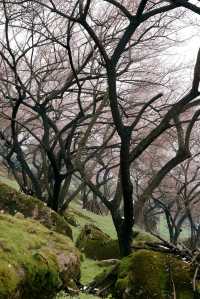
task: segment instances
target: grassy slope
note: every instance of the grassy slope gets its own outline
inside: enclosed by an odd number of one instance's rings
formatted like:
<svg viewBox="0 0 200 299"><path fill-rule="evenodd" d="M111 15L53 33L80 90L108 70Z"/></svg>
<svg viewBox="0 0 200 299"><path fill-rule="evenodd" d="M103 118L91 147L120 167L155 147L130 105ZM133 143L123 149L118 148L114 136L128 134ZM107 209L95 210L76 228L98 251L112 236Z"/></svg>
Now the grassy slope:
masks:
<svg viewBox="0 0 200 299"><path fill-rule="evenodd" d="M103 231L108 234L111 238L115 239L116 237L116 233L112 220L110 216L105 216L97 215L93 213L86 210L82 209L78 203L72 202L69 209L69 212L73 214L80 225L80 227L72 227L73 233L73 238L75 241L80 231L81 227L88 223L93 223ZM103 270L103 267L98 266L96 261L89 259L84 257L84 259L81 265L81 271L82 275L81 279L81 283L85 285L89 283L92 279L93 278Z"/></svg>
<svg viewBox="0 0 200 299"><path fill-rule="evenodd" d="M72 202L70 206L71 211L77 212L78 213L80 212L87 217L89 217L88 219L80 217L77 214L77 218L81 226L89 222L93 222L95 224L102 230L113 238L116 238L116 232L113 225L112 220L110 216L99 216L86 210L81 209L80 205L77 203ZM19 187L16 181L8 178L6 170L0 165L0 181L18 190L19 190ZM159 228L158 230L161 236L167 239L169 238L169 236L166 222L164 218L161 218ZM183 232L182 230L181 237L183 238L187 238L189 233L188 227L184 227ZM73 228L74 240L77 236L79 232L80 228Z"/></svg>
<svg viewBox="0 0 200 299"><path fill-rule="evenodd" d="M100 216L86 210L83 210L78 203L72 202L69 209L69 212L73 214L75 217L80 226L78 227L72 227L73 233L73 239L76 240L81 228L82 227L87 223L92 223L99 227L102 230L113 238L116 238L116 233L112 220L110 216ZM103 271L104 267L100 267L97 263L96 261L83 257L84 258L81 264L81 282L83 285L87 285L96 275ZM93 299L100 298L95 296L87 294L81 294L78 296L70 297L71 299ZM61 294L55 299L61 299L70 298L67 295Z"/></svg>
<svg viewBox="0 0 200 299"><path fill-rule="evenodd" d="M7 184L8 186L12 186L10 187L17 189L15 190L19 190L19 186L15 180L14 179L10 179L8 178L6 170L1 166L0 167L0 181L3 183Z"/></svg>
<svg viewBox="0 0 200 299"><path fill-rule="evenodd" d="M77 221L81 225L78 227L72 227L74 240L76 240L81 228L87 223L92 223L96 225L106 233L112 237L112 238L116 238L116 232L114 227L110 216L99 216L86 210L83 210L78 203L72 202L69 211L75 216ZM84 285L88 284L92 279L94 277L104 269L98 266L96 262L85 257L81 265L81 270L82 274L81 279L81 283ZM0 181L4 182L18 190L18 186L16 182L7 178L5 173L2 173L0 168ZM164 238L168 238L168 233L166 225L163 219L160 224L159 231ZM99 297L84 294L80 294L79 296L70 297L70 298L73 299L87 299L85 298L91 299L95 299ZM63 299L68 298L69 296L62 294L57 295L56 299ZM185 229L181 237L186 237L187 233Z"/></svg>
<svg viewBox="0 0 200 299"><path fill-rule="evenodd" d="M82 210L80 206L76 203L72 203L70 207L70 212L75 216L77 221L80 225L80 227L72 227L74 240L76 240L81 228L87 223L93 223L112 237L115 238L116 234L112 221L111 217L107 216L99 216L86 210ZM81 265L81 283L84 285L88 284L93 278L103 270L103 268L97 265L96 261L90 259L84 258L84 259ZM0 182L6 183L8 185L18 190L19 190L19 186L14 180L7 178L6 172L0 168ZM81 294L77 296L70 297L62 292L54 299L63 299L67 298L76 299L95 299L100 298L95 296L87 294Z"/></svg>
<svg viewBox="0 0 200 299"><path fill-rule="evenodd" d="M73 213L81 227L83 226L87 223L92 223L99 227L100 229L109 235L110 235L111 238L116 238L116 232L113 224L112 219L110 215L106 216L103 216L95 214L86 210L82 209L78 203L72 202L68 211ZM80 228L73 228L74 239L75 237L75 240L80 230ZM81 217L84 216L86 217Z"/></svg>

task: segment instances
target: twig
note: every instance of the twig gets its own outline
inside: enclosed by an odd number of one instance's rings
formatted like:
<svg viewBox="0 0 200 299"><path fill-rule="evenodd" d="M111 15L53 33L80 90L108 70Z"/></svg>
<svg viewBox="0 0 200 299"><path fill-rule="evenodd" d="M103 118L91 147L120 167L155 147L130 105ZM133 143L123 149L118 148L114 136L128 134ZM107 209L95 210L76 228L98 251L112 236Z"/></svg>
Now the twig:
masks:
<svg viewBox="0 0 200 299"><path fill-rule="evenodd" d="M195 293L196 289L196 280L199 269L199 265L198 265L195 270L195 271L192 283L193 285L193 290Z"/></svg>

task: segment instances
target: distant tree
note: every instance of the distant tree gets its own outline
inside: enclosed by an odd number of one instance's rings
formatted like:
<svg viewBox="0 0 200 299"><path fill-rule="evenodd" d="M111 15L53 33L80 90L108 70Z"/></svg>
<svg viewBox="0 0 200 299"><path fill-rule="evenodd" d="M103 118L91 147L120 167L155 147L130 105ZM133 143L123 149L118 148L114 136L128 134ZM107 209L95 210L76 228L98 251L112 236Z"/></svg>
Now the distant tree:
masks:
<svg viewBox="0 0 200 299"><path fill-rule="evenodd" d="M200 202L199 195L200 177L199 173L200 169L199 164L199 143L193 135L191 144L192 152L192 157L180 164L165 177L153 196L149 207L155 215L164 215L168 229L170 239L171 243L177 244L181 233L185 229L190 230L190 237L191 247L196 247L199 242L200 235L199 228L199 216Z"/></svg>

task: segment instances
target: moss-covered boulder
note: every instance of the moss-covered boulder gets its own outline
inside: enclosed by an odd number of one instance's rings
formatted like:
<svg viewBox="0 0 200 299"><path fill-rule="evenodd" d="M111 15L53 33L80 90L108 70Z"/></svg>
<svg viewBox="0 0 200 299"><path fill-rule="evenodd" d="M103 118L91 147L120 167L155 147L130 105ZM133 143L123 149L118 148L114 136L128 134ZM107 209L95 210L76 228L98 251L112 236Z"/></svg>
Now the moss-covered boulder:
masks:
<svg viewBox="0 0 200 299"><path fill-rule="evenodd" d="M22 219L1 213L0 218L0 298L5 299L39 299L52 298L58 290L70 288L75 283L79 281L80 275L80 256L72 241L67 237L58 233L51 231L36 221L31 219Z"/></svg>
<svg viewBox="0 0 200 299"><path fill-rule="evenodd" d="M88 257L92 259L101 260L114 259L118 259L120 256L118 241L113 239L108 235L101 230L96 226L92 224L86 224L82 229L77 239L76 244L80 251L84 253ZM150 234L144 231L138 229L134 231L133 248L149 248L149 244L153 243L158 241L158 239Z"/></svg>
<svg viewBox="0 0 200 299"><path fill-rule="evenodd" d="M14 189L6 185L7 184L0 183L0 209L2 213L4 212L13 215L17 213L21 213L26 217L30 217L38 221L48 228L55 231L66 235L72 239L72 231L69 225L65 219L49 208L41 201L33 197L29 196L17 191Z"/></svg>
<svg viewBox="0 0 200 299"><path fill-rule="evenodd" d="M167 299L171 298L182 299L189 299L200 298L200 294L195 295L193 291L192 282L194 275L194 270L191 264L183 261L173 256L158 252L147 250L139 250L126 258L123 258L118 268L116 282L114 285L113 292L114 298L123 299Z"/></svg>
<svg viewBox="0 0 200 299"><path fill-rule="evenodd" d="M66 211L63 215L64 218L71 226L75 227L79 227L80 225L77 220L74 214L68 211Z"/></svg>
<svg viewBox="0 0 200 299"><path fill-rule="evenodd" d="M139 229L135 229L133 233L133 240L132 245L134 249L141 248L148 248L148 244L152 244L156 242L157 242L161 241L159 240L155 237L149 233L143 230Z"/></svg>
<svg viewBox="0 0 200 299"><path fill-rule="evenodd" d="M83 221L87 221L89 223L95 223L94 219L80 211L78 207L77 205L77 207L78 209L71 207L69 207L65 213L68 214L72 215L76 220L78 223L80 220L81 224Z"/></svg>
<svg viewBox="0 0 200 299"><path fill-rule="evenodd" d="M78 237L76 242L76 246L80 249L80 251L84 253L86 257L88 257L92 259L102 260L111 259L115 259L119 258L120 254L119 253L118 241L116 240L111 239L111 237L106 234L99 229L99 228L92 224L86 224L82 229Z"/></svg>
<svg viewBox="0 0 200 299"><path fill-rule="evenodd" d="M195 271L195 267L191 263L185 262L175 256L164 253L144 249L133 253L129 257L124 258L112 267L106 269L97 276L94 279L88 286L88 291L97 294L95 295L107 296L111 294L113 299L176 299L200 299L200 288L199 275L197 275L196 286L196 292L193 291L193 283Z"/></svg>

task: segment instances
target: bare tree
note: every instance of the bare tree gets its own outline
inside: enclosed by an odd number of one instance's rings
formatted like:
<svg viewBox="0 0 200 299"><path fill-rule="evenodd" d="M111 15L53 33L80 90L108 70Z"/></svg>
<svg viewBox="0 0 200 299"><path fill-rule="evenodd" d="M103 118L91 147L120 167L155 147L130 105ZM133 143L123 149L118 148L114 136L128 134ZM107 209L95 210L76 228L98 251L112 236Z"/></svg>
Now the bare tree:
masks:
<svg viewBox="0 0 200 299"><path fill-rule="evenodd" d="M78 172L82 180L104 203L111 213L118 237L120 249L122 256L128 255L131 251L132 233L134 222L134 209L139 221L143 222L145 204L166 175L176 166L191 156L189 144L192 129L199 115L199 109L194 111L189 123L183 125L180 119L182 113L198 104L197 98L199 94L200 54L198 56L194 71L193 81L188 92L185 96L174 99L157 92L158 88L165 84L160 81L151 82L148 74L154 74L156 69L152 54L144 46L151 48L153 39L162 42L167 36L163 33L166 28L166 22L170 23L170 14L175 10L182 15L180 9L186 9L198 14L200 10L197 6L185 0L169 2L165 1L153 3L145 0L139 1L132 6L129 1L119 2L114 0L96 1L72 1L66 5L52 1L13 2L3 1L5 42L0 53L2 59L12 73L11 85L15 87L15 94L12 98L13 105L11 118L11 124L13 143L19 159L23 161L23 153L19 144L16 127L18 122L16 118L22 106L39 114L42 123L43 137L42 144L46 149L48 158L52 165L54 180L54 196L57 194L63 178L71 174L71 167ZM96 118L97 100L109 102L109 111L107 111L107 120L111 114L112 119L111 124L118 134L112 138L117 145L115 149L114 158L109 166L103 167L105 173L115 174L115 188L113 198L109 198L101 191L100 184L96 184L87 172L88 165L85 161L91 161L94 154L90 154L89 158L83 159L83 153L87 147L87 141L91 146L91 137L75 146L76 156L72 162L70 153L72 148L76 129L93 114L91 120ZM131 178L131 166L165 131L176 128L177 151L154 175L141 195L134 208L133 198L133 186ZM33 12L33 22L25 24L32 39L31 47L20 49L15 53L16 46L20 43L14 38L14 47L11 43L9 28L19 27L19 19L13 26L13 19L26 16L27 10ZM68 95L76 104L68 109L65 115L70 121L64 126L65 130L58 131L51 119L54 112L56 103L65 103ZM64 175L59 158L52 157L52 152L56 149L57 142L65 152L64 159L70 159L70 167L65 166ZM101 138L98 143L98 149L94 150L96 156L104 153L103 148L108 145L109 137L105 141ZM27 77L21 74L24 63L31 69L29 83L26 83ZM144 65L149 58L151 68L142 73L138 65L143 61ZM130 75L132 87L125 93L129 82L125 77ZM30 177L35 178L30 172L28 163L23 163ZM55 210L58 205L55 197L51 205ZM135 79L134 72L137 68L140 75ZM67 137L60 141L62 134L67 131ZM96 94L96 80L101 80ZM49 139L53 131L56 141ZM141 126L149 129L141 133ZM40 63L36 60L41 50ZM145 48L140 56L141 44ZM102 9L102 13L97 13L97 8ZM36 65L40 65L42 69L35 69ZM151 115L145 123L147 113ZM113 144L109 143L109 149L113 148ZM102 185L106 181L102 175ZM34 53L35 49L37 43L38 52ZM32 51L32 55L26 55L27 52ZM117 166L113 161L118 158ZM35 134L35 139L42 141ZM139 93L140 101L136 100ZM10 34L15 38L16 33ZM23 64L18 63L22 58ZM35 190L38 185L34 182ZM141 93L144 87L146 92ZM98 161L97 171L100 166ZM123 213L120 212L123 205ZM82 54L84 58L80 61Z"/></svg>

